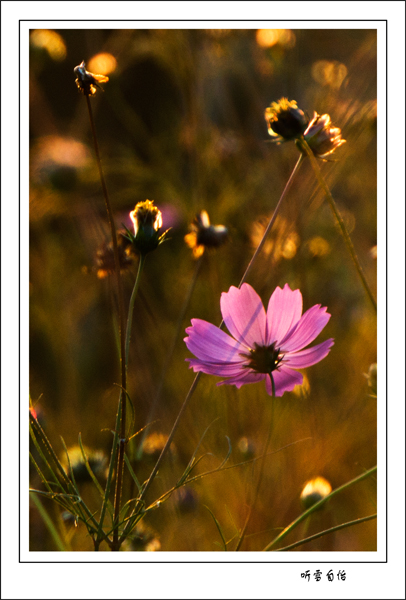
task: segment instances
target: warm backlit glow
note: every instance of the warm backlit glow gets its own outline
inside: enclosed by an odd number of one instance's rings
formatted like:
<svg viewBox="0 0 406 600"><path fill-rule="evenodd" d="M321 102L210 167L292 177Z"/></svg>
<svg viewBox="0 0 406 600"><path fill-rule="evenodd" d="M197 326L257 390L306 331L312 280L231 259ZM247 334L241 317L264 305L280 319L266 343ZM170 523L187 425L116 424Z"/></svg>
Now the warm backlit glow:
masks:
<svg viewBox="0 0 406 600"><path fill-rule="evenodd" d="M259 29L256 33L256 40L258 45L265 48L271 47L277 44L287 48L292 48L295 44L296 38L294 34L291 30L287 29Z"/></svg>
<svg viewBox="0 0 406 600"><path fill-rule="evenodd" d="M30 37L30 41L33 46L46 49L48 53L53 60L60 61L64 60L66 57L66 46L62 37L57 33L55 31L43 29L33 30Z"/></svg>
<svg viewBox="0 0 406 600"><path fill-rule="evenodd" d="M99 53L90 59L87 64L87 70L92 73L99 73L105 75L107 75L115 71L117 67L117 62L115 58L112 54L108 53Z"/></svg>
<svg viewBox="0 0 406 600"><path fill-rule="evenodd" d="M309 496L314 496L315 501L320 500L330 494L332 490L331 484L323 477L316 477L306 483L301 495L302 500Z"/></svg>
<svg viewBox="0 0 406 600"><path fill-rule="evenodd" d="M310 254L314 257L320 257L325 256L330 253L330 246L327 240L320 236L315 236L308 241L308 247Z"/></svg>
<svg viewBox="0 0 406 600"><path fill-rule="evenodd" d="M321 85L325 86L329 86L335 89L339 89L348 73L346 66L338 61L334 61L321 60L312 64L312 76L315 81Z"/></svg>

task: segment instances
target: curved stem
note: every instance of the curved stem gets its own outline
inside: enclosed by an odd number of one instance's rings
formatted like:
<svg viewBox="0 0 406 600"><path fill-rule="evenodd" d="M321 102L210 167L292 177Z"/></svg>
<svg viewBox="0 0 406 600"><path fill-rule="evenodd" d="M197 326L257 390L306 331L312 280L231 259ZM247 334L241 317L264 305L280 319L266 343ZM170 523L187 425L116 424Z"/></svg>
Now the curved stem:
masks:
<svg viewBox="0 0 406 600"><path fill-rule="evenodd" d="M304 544L317 539L326 535L343 529L348 527L372 520L377 518L377 514L373 514L368 516L357 519L335 526L323 531L298 541L288 546L283 547L276 550L277 551L286 551L291 550Z"/></svg>
<svg viewBox="0 0 406 600"><path fill-rule="evenodd" d="M200 371L196 375L178 414L174 424L163 449L140 495L139 500L143 500L152 483L165 456L169 448L179 424L181 418L197 386L202 374ZM245 281L270 232L278 214L283 201L304 159L302 154L298 160L286 184L267 227L260 242L243 275L238 287L241 287ZM128 533L125 527L120 540L123 541ZM224 322L223 320L219 327L223 326Z"/></svg>
<svg viewBox="0 0 406 600"><path fill-rule="evenodd" d="M267 237L273 226L280 209L282 203L286 195L290 188L294 178L298 171L303 161L304 157L305 156L301 155L296 163L294 168L288 180L277 204L271 219L270 220L261 240L252 257L246 269L240 282L238 287L240 288L246 280L255 260L262 249Z"/></svg>
<svg viewBox="0 0 406 600"><path fill-rule="evenodd" d="M119 446L117 458L117 472L114 507L114 525L113 542L112 551L118 551L120 547L119 534L118 528L123 479L125 451L126 439L126 428L125 409L127 401L127 397L122 389L121 396L121 403L122 411ZM141 275L145 262L145 255L141 254L136 278L130 300L127 322L125 345L125 371L127 372L129 356L129 349L131 334L133 310L135 300L139 286Z"/></svg>
<svg viewBox="0 0 406 600"><path fill-rule="evenodd" d="M368 477L377 471L377 465L362 474L332 491L331 493L304 512L288 526L271 542L264 548L264 551L269 551L280 541L290 533L293 529L307 518L311 514L322 506L333 497L346 489Z"/></svg>
<svg viewBox="0 0 406 600"><path fill-rule="evenodd" d="M308 144L303 137L298 139L298 144L308 157L319 184L323 190L339 226L348 250L350 254L362 283L367 294L376 312L377 310L377 304L364 274L353 245L349 234L332 195L322 175L316 159Z"/></svg>

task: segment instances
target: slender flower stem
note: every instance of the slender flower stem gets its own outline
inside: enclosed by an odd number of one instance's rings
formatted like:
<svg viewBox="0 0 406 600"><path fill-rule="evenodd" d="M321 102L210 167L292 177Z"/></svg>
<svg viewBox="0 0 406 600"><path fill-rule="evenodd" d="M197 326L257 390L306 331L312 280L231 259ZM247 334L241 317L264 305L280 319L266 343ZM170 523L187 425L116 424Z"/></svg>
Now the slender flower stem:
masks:
<svg viewBox="0 0 406 600"><path fill-rule="evenodd" d="M344 239L345 243L353 261L365 290L376 312L377 310L377 304L363 271L357 256L349 234L332 195L321 173L317 160L305 139L303 137L298 139L298 145L306 154L310 160L310 162L319 184L323 190L339 226Z"/></svg>
<svg viewBox="0 0 406 600"><path fill-rule="evenodd" d="M150 408L146 422L150 423L154 415L154 412L161 395L166 374L169 368L179 335L182 327L183 321L193 293L204 257L203 253L196 262L195 268L183 305L181 309L171 347L167 354L165 363L163 368L159 385L153 401ZM148 431L149 430L145 429L141 438L138 449L136 453L136 460L140 460L143 452L142 447Z"/></svg>
<svg viewBox="0 0 406 600"><path fill-rule="evenodd" d="M301 155L298 160L287 182L273 213L272 217L270 220L261 240L252 257L248 265L240 282L238 287L240 288L246 280L255 260L262 249L267 237L273 226L280 209L282 203L290 188L294 178L298 171L303 161L303 155Z"/></svg>
<svg viewBox="0 0 406 600"><path fill-rule="evenodd" d="M291 550L304 544L317 539L326 535L343 529L348 527L372 520L377 518L377 514L373 514L368 516L353 520L333 527L308 537L289 545L282 548L277 549L276 551L286 551Z"/></svg>
<svg viewBox="0 0 406 600"><path fill-rule="evenodd" d="M140 257L137 274L133 289L130 300L129 307L127 323L125 342L125 365L126 371L128 370L129 350L131 336L132 322L133 313L135 300L139 287L141 275L145 264L146 256L147 255L141 254Z"/></svg>
<svg viewBox="0 0 406 600"><path fill-rule="evenodd" d="M118 551L120 547L118 527L123 481L124 465L125 449L127 437L126 432L126 425L125 418L121 417L120 437L117 458L117 465L116 472L117 472L115 493L114 514L114 523L113 542L112 551ZM126 374L128 368L129 352L134 304L140 282L141 275L145 264L145 255L141 254L136 278L130 300L127 323L125 342L125 368ZM127 400L126 394L121 391L121 410L125 411Z"/></svg>
<svg viewBox="0 0 406 600"><path fill-rule="evenodd" d="M116 230L112 211L102 167L98 142L94 120L89 96L85 95L87 104L93 137L94 144L98 168L109 222L113 247L116 280L117 284L118 307L119 317L120 353L121 387L119 401L122 410L117 412L121 415L121 440L125 439L126 415L126 395L125 397L126 383L125 350L124 333L124 307L122 287ZM121 487L116 486L114 520L117 525L120 507L120 501ZM119 549L115 547L117 539L113 540L113 549ZM118 538L118 531L116 530L114 535ZM124 448L121 450L122 443L120 443L120 451L124 452ZM113 443L117 443L115 439Z"/></svg>
<svg viewBox="0 0 406 600"><path fill-rule="evenodd" d="M163 459L167 452L173 439L181 418L196 388L202 373L198 372L181 407L165 445L146 483L140 496L139 500L143 500L148 490L154 479ZM299 168L303 161L303 155L301 155L298 160L286 184L269 223L257 248L238 286L240 288L245 281L252 267L254 262L262 248L271 229L275 221L283 201L286 196L288 191ZM219 327L222 327L224 322L222 321ZM126 531L125 529L122 538Z"/></svg>
<svg viewBox="0 0 406 600"><path fill-rule="evenodd" d="M273 378L271 375L272 387L273 395L271 401L271 422L269 430L267 439L265 444L261 462L259 477L253 498L243 529L240 535L238 543L234 551L239 551L245 536L246 531L252 514L255 508L263 478L265 462L266 457L271 439L272 432L274 428L274 404L275 394Z"/></svg>
<svg viewBox="0 0 406 600"><path fill-rule="evenodd" d="M355 484L365 479L377 471L377 465L362 474L332 491L329 495L326 496L303 513L280 533L277 537L264 548L264 551L269 551L280 541L288 535L293 529L307 518L311 514L325 504L329 500L336 495Z"/></svg>

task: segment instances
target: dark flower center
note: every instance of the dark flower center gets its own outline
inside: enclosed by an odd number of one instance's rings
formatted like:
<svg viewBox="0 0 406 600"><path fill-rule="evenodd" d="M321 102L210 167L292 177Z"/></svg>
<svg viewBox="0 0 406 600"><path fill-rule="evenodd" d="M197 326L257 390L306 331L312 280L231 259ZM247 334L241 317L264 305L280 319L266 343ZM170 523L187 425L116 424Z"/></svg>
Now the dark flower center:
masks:
<svg viewBox="0 0 406 600"><path fill-rule="evenodd" d="M242 354L240 355L249 360L249 364L245 367L250 368L258 373L270 374L277 369L279 364L283 358L284 355L280 353L280 348L276 348L274 343L268 346L260 346L254 342L254 348L250 350L249 354Z"/></svg>

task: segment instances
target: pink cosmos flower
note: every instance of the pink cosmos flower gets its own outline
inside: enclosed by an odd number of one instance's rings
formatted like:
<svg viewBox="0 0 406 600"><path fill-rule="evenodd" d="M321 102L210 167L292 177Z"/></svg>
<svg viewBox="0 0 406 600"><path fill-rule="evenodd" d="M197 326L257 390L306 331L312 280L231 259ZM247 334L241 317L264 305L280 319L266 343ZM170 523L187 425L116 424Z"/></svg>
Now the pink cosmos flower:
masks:
<svg viewBox="0 0 406 600"><path fill-rule="evenodd" d="M303 382L303 375L295 370L311 366L325 358L335 341L330 339L308 349L303 349L316 338L329 321L331 315L320 305L315 305L302 315L302 295L300 290L291 290L287 283L283 289L277 287L271 297L266 311L259 296L251 286L244 283L240 289L232 286L227 293L222 293L220 304L223 318L231 336L212 324L199 319L191 319L192 326L185 329L188 336L184 340L188 349L197 357L187 359L195 372L201 372L228 378L216 385L229 384L239 388L243 385L265 380L266 388L269 395L281 396Z"/></svg>

